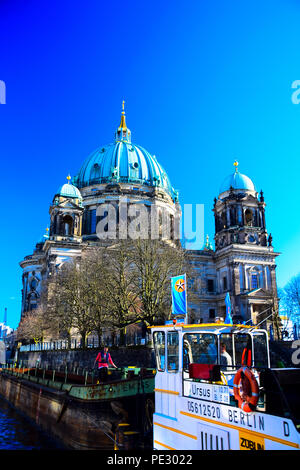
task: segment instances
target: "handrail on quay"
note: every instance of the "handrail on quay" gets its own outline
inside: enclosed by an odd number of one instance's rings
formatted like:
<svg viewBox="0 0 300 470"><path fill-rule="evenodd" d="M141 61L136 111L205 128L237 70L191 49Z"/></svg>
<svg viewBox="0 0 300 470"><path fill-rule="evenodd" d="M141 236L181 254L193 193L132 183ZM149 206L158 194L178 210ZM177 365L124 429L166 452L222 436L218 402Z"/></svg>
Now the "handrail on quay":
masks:
<svg viewBox="0 0 300 470"><path fill-rule="evenodd" d="M46 351L62 350L75 349L83 349L82 346L81 341L76 339L72 339L71 341L66 340L48 341L38 342L33 344L23 345L20 346L20 352ZM133 340L126 342L125 346L136 346L147 345L151 340L147 338L142 338L138 336L133 339ZM86 349L95 348L99 348L102 346L96 338L91 339L93 340L87 342ZM114 344L107 342L108 346L119 346L119 344Z"/></svg>

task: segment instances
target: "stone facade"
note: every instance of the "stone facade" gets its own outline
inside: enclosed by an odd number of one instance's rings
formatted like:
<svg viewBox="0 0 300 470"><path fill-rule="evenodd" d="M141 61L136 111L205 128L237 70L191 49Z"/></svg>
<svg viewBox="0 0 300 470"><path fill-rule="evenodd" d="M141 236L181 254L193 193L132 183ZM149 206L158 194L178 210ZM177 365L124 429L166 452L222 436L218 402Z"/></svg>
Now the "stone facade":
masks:
<svg viewBox="0 0 300 470"><path fill-rule="evenodd" d="M272 243L272 236L267 233L265 218L265 203L263 193L259 197L252 182L248 178L243 181L236 169L233 178L239 176L238 189L231 186L221 192L214 202L215 232L215 251L207 243L203 250L189 252L190 260L197 274L191 285L193 291L190 315L195 322L205 322L214 321L218 317L225 319L225 295L229 291L232 308L232 317L235 322L251 321L255 325L278 309L276 278L276 257L280 254L275 252Z"/></svg>
<svg viewBox="0 0 300 470"><path fill-rule="evenodd" d="M159 236L165 226L169 227L169 242L175 242L181 215L178 192L173 189L167 175L154 156L141 147L131 143L131 133L126 125L124 108L120 125L115 134L115 142L97 150L89 157L73 180L62 186L56 194L50 207L50 231L38 242L32 255L26 256L20 264L23 270L22 315L38 306L43 282L65 262L75 257L81 257L82 251L91 246L102 246L111 242L104 236L108 229L104 221L107 204L117 213L116 228L119 237L122 222L126 227L131 223L130 206L146 207L147 218L152 224L154 212ZM278 308L275 263L278 253L273 248L271 235L267 233L265 218L265 202L263 193L258 194L251 179L240 173L235 162L235 172L224 180L213 206L215 222L215 251L207 241L202 250L189 250L188 256L196 274L188 282L189 322L213 322L219 317L225 318L225 296L228 291L231 298L233 320L239 322L251 321L257 323ZM126 216L122 216L122 204L126 205ZM163 222L164 216L168 221L167 225Z"/></svg>

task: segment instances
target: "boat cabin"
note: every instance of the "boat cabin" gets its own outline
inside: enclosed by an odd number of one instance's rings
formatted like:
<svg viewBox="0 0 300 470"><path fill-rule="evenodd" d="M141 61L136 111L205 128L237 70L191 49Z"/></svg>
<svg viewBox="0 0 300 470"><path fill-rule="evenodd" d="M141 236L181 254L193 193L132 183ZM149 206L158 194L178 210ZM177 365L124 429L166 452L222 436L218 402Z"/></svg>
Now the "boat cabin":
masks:
<svg viewBox="0 0 300 470"><path fill-rule="evenodd" d="M168 377L162 378L166 375L182 374L184 380L194 379L218 381L225 380L227 376L231 376L242 365L255 368L270 368L270 363L267 331L242 325L235 325L215 324L181 325L153 327L153 339L157 369L157 375L161 377L162 381L168 381Z"/></svg>

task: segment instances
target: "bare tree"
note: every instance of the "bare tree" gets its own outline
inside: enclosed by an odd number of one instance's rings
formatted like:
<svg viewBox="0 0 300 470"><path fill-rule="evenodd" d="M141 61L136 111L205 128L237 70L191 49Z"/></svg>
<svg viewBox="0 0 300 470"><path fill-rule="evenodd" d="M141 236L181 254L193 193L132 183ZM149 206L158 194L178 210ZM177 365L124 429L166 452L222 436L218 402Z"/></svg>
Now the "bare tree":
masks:
<svg viewBox="0 0 300 470"><path fill-rule="evenodd" d="M293 277L284 288L279 290L279 295L280 299L281 307L287 317L292 320L296 321L300 321L300 273Z"/></svg>
<svg viewBox="0 0 300 470"><path fill-rule="evenodd" d="M46 322L50 324L56 325L56 329L57 335L52 337L52 339L67 337L69 342L71 338L71 331L74 326L74 312L72 308L70 308L70 300L72 288L74 285L71 274L72 268L69 263L66 263L54 273L51 273L44 286L41 298L41 301L46 318Z"/></svg>
<svg viewBox="0 0 300 470"><path fill-rule="evenodd" d="M95 249L89 250L85 253L85 260L88 265L89 275L90 275L89 296L88 302L90 306L90 329L98 335L98 343L101 344L103 335L103 332L110 328L112 324L112 300L107 287L107 282L109 270L108 260L104 249L94 248Z"/></svg>
<svg viewBox="0 0 300 470"><path fill-rule="evenodd" d="M120 241L117 245L108 248L104 258L107 260L107 267L105 284L106 294L109 299L107 305L109 312L110 319L112 327L118 329L120 333L121 344L123 343L124 333L124 328L141 318L140 307L140 301L137 293L134 288L136 274L133 268L132 261L132 243L125 241Z"/></svg>
<svg viewBox="0 0 300 470"><path fill-rule="evenodd" d="M170 316L171 310L171 286L170 277L185 273L188 269L185 254L181 247L157 240L139 240L132 241L120 241L115 245L107 247L98 247L85 249L81 256L66 263L49 277L47 284L43 292L42 301L44 316L44 330L48 327L48 333L60 337L67 336L70 342L72 331L78 331L82 340L82 347L86 346L88 336L92 333L97 333L100 343L104 331L119 331L120 344L123 344L124 331L127 326L140 321L155 324L162 322Z"/></svg>
<svg viewBox="0 0 300 470"><path fill-rule="evenodd" d="M141 311L140 315L142 319L150 324L157 324L163 322L170 317L171 311L171 277L183 274L187 268L185 254L181 247L158 240L144 240L138 239L134 244L131 252L135 275L133 279L136 292L141 302Z"/></svg>
<svg viewBox="0 0 300 470"><path fill-rule="evenodd" d="M46 322L46 317L42 305L39 308L29 312L25 313L17 329L17 339L20 340L34 341L35 342L42 341L46 335L50 333L50 328L53 332L54 326L55 325L51 325L47 320Z"/></svg>
<svg viewBox="0 0 300 470"><path fill-rule="evenodd" d="M79 333L81 337L83 347L86 347L87 338L93 329L91 318L92 314L94 281L92 266L89 259L83 254L81 258L71 260L65 263L56 273L52 275L48 283L47 298L47 313L48 321L53 322L57 324L61 336L66 335L70 341L72 329L76 329Z"/></svg>

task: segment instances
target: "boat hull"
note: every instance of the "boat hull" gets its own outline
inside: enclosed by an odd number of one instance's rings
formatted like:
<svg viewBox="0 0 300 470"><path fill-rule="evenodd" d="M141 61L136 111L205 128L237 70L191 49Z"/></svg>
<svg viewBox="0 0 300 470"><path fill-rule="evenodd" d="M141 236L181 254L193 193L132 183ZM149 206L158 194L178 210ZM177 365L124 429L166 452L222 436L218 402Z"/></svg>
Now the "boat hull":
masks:
<svg viewBox="0 0 300 470"><path fill-rule="evenodd" d="M34 381L27 379L20 374L16 376L2 372L0 383L0 393L11 405L24 414L44 431L60 442L64 447L72 449L101 450L108 450L115 449L119 446L126 448L146 448L151 445L149 437L152 433L151 424L147 418L147 406L153 399L152 383L154 379L144 380L142 388L140 378L120 383L80 386L65 386L61 383L60 388L50 387L42 379Z"/></svg>

